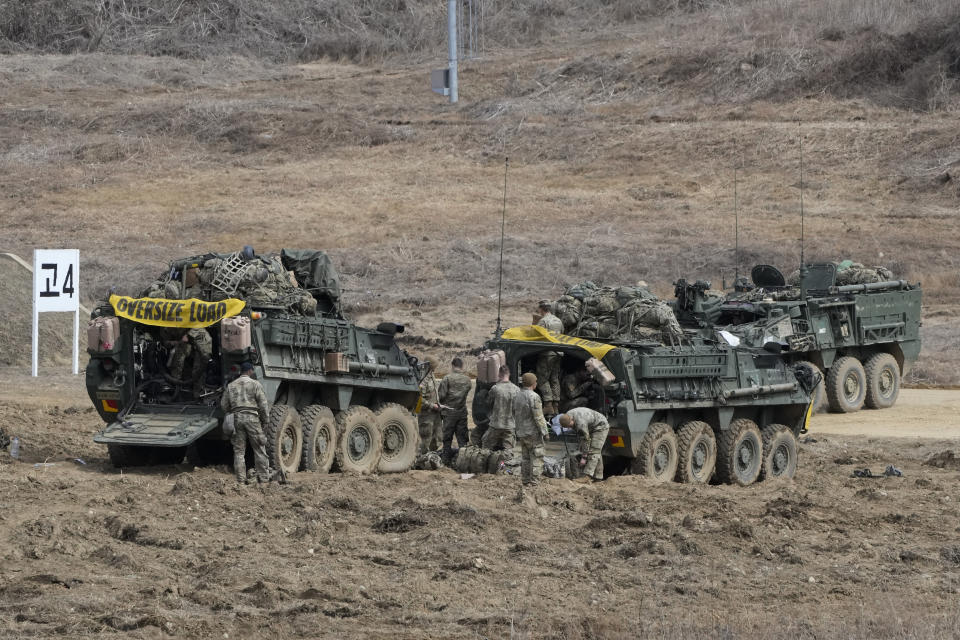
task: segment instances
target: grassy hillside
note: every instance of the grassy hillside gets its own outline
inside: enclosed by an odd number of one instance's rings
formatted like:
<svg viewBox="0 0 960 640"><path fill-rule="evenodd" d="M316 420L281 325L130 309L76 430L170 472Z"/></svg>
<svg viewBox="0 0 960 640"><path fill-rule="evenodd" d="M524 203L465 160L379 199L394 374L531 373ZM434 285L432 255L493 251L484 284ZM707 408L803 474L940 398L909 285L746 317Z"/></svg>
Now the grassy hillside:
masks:
<svg viewBox="0 0 960 640"><path fill-rule="evenodd" d="M136 2L0 2L0 140L0 247L26 255L36 245L80 247L87 299L102 295L111 284L141 284L173 257L252 244L263 250L295 245L328 248L345 272L351 308L360 313L389 313L419 324L418 334L474 344L493 328L505 156L509 156L504 292L508 323L526 320L528 304L583 278L616 283L644 278L667 297L677 277L728 278L734 272L734 192L736 186L741 270L762 261L790 270L800 259L800 140L804 156L805 253L808 259L846 258L890 266L898 276L922 281L930 315L929 368L919 367L921 381L960 381L960 349L949 341L960 283L958 68L957 6L943 0L840 0L724 2L490 2L485 5L486 55L462 64L460 105L452 106L428 90L428 71L443 65L443 5L436 2Z"/></svg>

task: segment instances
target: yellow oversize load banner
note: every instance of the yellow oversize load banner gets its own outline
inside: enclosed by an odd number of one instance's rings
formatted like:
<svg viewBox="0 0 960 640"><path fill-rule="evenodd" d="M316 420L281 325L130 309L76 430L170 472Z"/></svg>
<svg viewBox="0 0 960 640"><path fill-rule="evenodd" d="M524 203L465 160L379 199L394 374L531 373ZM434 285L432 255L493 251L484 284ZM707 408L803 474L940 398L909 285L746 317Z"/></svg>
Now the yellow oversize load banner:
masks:
<svg viewBox="0 0 960 640"><path fill-rule="evenodd" d="M616 347L612 345L596 342L582 338L575 337L550 331L543 327L532 325L526 325L507 329L502 335L502 339L525 341L545 341L557 344L572 345L580 347L587 351L595 358L602 359L608 352Z"/></svg>
<svg viewBox="0 0 960 640"><path fill-rule="evenodd" d="M214 302L208 302L196 299L172 300L156 298L133 298L125 296L111 295L109 300L117 317L125 318L140 323L154 326L188 328L206 327L216 323L223 319L237 315L245 306L245 301L232 298Z"/></svg>

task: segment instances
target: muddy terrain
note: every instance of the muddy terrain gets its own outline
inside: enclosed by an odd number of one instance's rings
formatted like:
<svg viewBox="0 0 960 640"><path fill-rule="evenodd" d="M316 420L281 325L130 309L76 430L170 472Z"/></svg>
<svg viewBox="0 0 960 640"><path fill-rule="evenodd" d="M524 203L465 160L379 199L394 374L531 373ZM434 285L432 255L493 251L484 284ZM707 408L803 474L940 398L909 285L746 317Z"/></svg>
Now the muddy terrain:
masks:
<svg viewBox="0 0 960 640"><path fill-rule="evenodd" d="M117 472L90 438L100 425L73 376L52 374L37 383L6 372L2 377L0 428L23 439L21 461L0 457L0 630L2 637L271 637L632 638L636 637L819 638L943 638L960 633L960 548L957 544L960 518L960 434L954 421L959 392L907 390L895 409L847 416L818 415L802 443L800 471L793 482L760 483L751 487L660 485L625 475L588 487L554 479L519 497L519 480L511 475L464 478L449 470L363 477L299 473L286 486L238 487L226 467L193 468L187 464ZM880 473L895 465L903 477L853 478L857 468ZM924 427L914 419L919 405L925 406Z"/></svg>
<svg viewBox="0 0 960 640"><path fill-rule="evenodd" d="M549 638L559 640L634 638L940 638L960 636L960 474L959 385L960 199L960 40L956 2L944 0L730 0L489 0L483 50L462 63L458 106L429 91L429 71L445 66L442 5L429 0L307 0L184 2L64 0L0 2L0 249L29 259L34 248L79 248L82 301L90 306L111 288L132 294L176 257L253 245L261 251L306 247L328 250L344 277L346 310L360 323L403 322L402 347L442 361L475 349L494 330L503 251L502 324L527 324L533 304L585 279L615 285L644 279L665 299L679 277L722 283L762 262L789 271L806 260L852 259L924 285L923 350L895 409L814 417L795 480L748 487L660 485L626 475L585 487L556 479L520 497L515 476L463 477L449 470L363 477L296 474L287 486L237 487L227 467L170 466L116 471L91 436L102 426L83 391L83 377L69 376L71 318L47 313L41 320L41 378L30 379L30 278L22 268L0 256L0 429L21 439L20 461L0 451L0 638ZM854 478L855 469L879 474L892 464L903 476Z"/></svg>

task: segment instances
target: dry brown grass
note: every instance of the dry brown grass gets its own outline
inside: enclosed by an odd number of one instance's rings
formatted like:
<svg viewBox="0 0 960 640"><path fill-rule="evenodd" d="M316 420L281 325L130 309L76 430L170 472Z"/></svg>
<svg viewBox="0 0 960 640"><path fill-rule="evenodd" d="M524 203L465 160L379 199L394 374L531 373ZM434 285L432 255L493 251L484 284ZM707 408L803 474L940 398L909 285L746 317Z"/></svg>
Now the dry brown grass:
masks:
<svg viewBox="0 0 960 640"><path fill-rule="evenodd" d="M960 292L956 211L959 174L953 88L937 112L912 112L886 106L869 91L842 99L798 90L828 60L844 58L855 36L834 41L817 35L830 23L848 33L888 33L883 42L918 33L921 15L942 26L949 5L928 0L919 11L880 21L870 3L610 3L498 5L497 21L523 11L559 33L592 15L598 29L618 10L637 16L607 33L589 30L560 43L464 64L461 107L454 109L424 88L428 65L406 57L381 67L318 62L294 67L237 56L196 59L91 54L72 56L13 55L0 58L0 86L8 102L0 110L1 246L24 254L39 243L80 247L89 300L118 280L144 280L173 256L252 243L263 250L298 244L327 248L343 266L351 308L453 310L490 322L489 298L496 290L504 154L509 156L504 296L513 321L524 321L527 304L584 278L613 283L645 279L666 297L676 277L729 278L734 269L733 168L738 168L741 270L762 261L790 269L799 262L799 136L803 135L807 259L847 258L891 266L897 275L924 282L929 302L952 304ZM934 336L930 346L947 362L960 359L956 349ZM955 374L944 364L928 378L948 381ZM895 77L885 90L899 91Z"/></svg>

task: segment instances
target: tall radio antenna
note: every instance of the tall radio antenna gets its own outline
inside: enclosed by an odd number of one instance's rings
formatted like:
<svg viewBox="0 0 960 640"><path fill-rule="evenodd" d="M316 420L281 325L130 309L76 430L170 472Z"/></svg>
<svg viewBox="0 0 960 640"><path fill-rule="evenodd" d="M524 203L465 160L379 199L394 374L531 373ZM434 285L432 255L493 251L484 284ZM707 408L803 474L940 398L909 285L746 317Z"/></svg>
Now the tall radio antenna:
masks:
<svg viewBox="0 0 960 640"><path fill-rule="evenodd" d="M800 267L802 270L805 263L804 256L804 218L803 195L803 164L802 141L801 123L798 121L799 155L800 185L800 208L801 218L800 251Z"/></svg>
<svg viewBox="0 0 960 640"><path fill-rule="evenodd" d="M735 274L734 287L738 286L736 281L739 280L739 234L738 211L738 196L737 189L738 179L737 168L735 165L734 170L734 203L735 225Z"/></svg>
<svg viewBox="0 0 960 640"><path fill-rule="evenodd" d="M501 319L502 295L503 269L503 255L504 245L505 223L506 198L507 190L507 176L509 164L509 158L505 156L504 174L503 203L501 221L501 237L500 246L499 269L498 300L496 327L495 333L498 338L502 332Z"/></svg>

